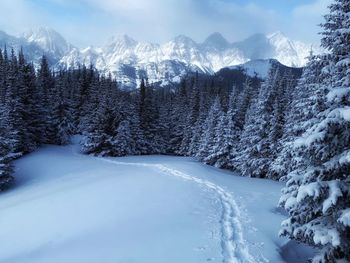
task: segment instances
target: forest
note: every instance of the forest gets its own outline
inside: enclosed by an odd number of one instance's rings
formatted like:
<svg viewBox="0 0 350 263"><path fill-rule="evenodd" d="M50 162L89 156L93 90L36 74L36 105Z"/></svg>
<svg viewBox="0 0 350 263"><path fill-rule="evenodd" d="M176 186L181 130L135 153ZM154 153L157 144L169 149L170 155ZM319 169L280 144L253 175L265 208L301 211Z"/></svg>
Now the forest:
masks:
<svg viewBox="0 0 350 263"><path fill-rule="evenodd" d="M350 1L334 1L322 27L322 46L329 51L323 55L310 54L307 66L302 70L285 67L276 61L272 65L266 80L250 76L240 69L223 70L212 76L191 73L177 85L166 87L158 87L144 79L137 90L127 91L119 88L118 83L109 76L101 75L93 66L74 69L51 70L44 55L37 70L32 63L25 60L23 52L0 50L0 190L13 186L12 161L46 144L64 145L69 143L70 135L83 134L82 152L99 156L115 156L160 154L190 156L209 165L237 172L244 176L273 179L287 182L279 204L288 212L289 218L282 223L280 234L322 249L313 262L334 262L341 259L350 260L350 183L349 179L350 163L349 155L350 135L350 15Z"/></svg>

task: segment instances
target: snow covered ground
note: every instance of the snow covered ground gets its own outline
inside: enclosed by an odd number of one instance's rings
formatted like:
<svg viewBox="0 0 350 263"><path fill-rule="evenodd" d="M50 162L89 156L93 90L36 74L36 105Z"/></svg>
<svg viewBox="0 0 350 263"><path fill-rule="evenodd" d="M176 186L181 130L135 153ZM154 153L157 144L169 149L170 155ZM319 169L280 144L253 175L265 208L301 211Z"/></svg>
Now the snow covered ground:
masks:
<svg viewBox="0 0 350 263"><path fill-rule="evenodd" d="M228 172L201 164L190 158L163 156L154 156L111 158L98 158L79 154L76 145L62 146L47 146L17 161L15 166L17 183L14 188L0 195L0 263L6 263L63 263L90 263L173 262L303 262L310 253L309 249L288 241L277 236L280 223L285 217L281 211L276 208L282 184L273 181L240 177Z"/></svg>

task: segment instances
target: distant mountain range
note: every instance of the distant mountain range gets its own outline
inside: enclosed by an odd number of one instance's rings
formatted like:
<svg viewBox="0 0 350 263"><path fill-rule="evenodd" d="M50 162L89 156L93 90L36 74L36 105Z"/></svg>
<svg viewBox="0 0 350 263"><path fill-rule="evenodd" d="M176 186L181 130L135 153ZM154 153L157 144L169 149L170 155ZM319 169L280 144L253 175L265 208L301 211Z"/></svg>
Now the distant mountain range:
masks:
<svg viewBox="0 0 350 263"><path fill-rule="evenodd" d="M83 64L87 65L92 64L103 73L111 73L123 87L132 88L137 86L142 78L148 78L150 83L158 83L162 85L180 81L181 77L190 72L197 72L212 74L225 67L230 67L247 63L250 71L254 70L253 66L257 64L258 70L262 70L262 64L265 65L263 71L266 72L266 65L262 60L275 59L285 65L295 67L301 67L305 65L307 57L311 49L311 45L289 39L283 33L279 32L267 35L261 34L254 35L240 42L230 43L219 33L212 34L202 43L198 43L186 36L181 35L164 44L159 44L139 42L126 35L122 35L111 39L102 47L89 47L82 49L75 47L68 42L57 32L48 28L41 28L25 33L19 37L15 37L0 31L0 46L12 47L16 50L22 47L28 60L33 61L37 66L43 53L47 56L51 65L57 68L76 67ZM314 48L315 53L320 51Z"/></svg>

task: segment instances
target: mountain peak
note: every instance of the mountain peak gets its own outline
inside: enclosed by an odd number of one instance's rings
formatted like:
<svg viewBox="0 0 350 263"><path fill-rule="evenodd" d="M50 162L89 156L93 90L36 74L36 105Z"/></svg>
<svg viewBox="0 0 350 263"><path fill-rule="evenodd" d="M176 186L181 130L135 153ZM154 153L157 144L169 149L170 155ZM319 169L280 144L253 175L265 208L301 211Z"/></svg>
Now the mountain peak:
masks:
<svg viewBox="0 0 350 263"><path fill-rule="evenodd" d="M43 27L40 27L36 30L34 30L43 34L58 35L60 35L57 31L52 28L45 26L41 26Z"/></svg>
<svg viewBox="0 0 350 263"><path fill-rule="evenodd" d="M36 29L33 29L23 34L24 35L22 36L30 42L34 42L41 38L49 39L49 38L57 40L57 39L64 40L64 39L58 32L51 28L47 27L40 27Z"/></svg>
<svg viewBox="0 0 350 263"><path fill-rule="evenodd" d="M204 45L208 47L212 47L218 49L224 49L228 47L229 46L229 42L218 32L215 32L213 33L207 37L203 44Z"/></svg>
<svg viewBox="0 0 350 263"><path fill-rule="evenodd" d="M267 41L268 37L264 34L260 33L255 33L257 34L254 34L248 37L241 42L262 42Z"/></svg>
<svg viewBox="0 0 350 263"><path fill-rule="evenodd" d="M132 38L128 35L124 33L125 34L120 34L115 36L110 39L109 43L114 43L112 44L119 43L129 46L135 46L137 43L137 41Z"/></svg>
<svg viewBox="0 0 350 263"><path fill-rule="evenodd" d="M270 34L267 35L267 38L270 39L287 39L286 35L282 32L281 31L278 31L274 32Z"/></svg>
<svg viewBox="0 0 350 263"><path fill-rule="evenodd" d="M196 44L196 42L192 39L189 37L185 35L179 35L177 36L172 40L177 43L192 44Z"/></svg>
<svg viewBox="0 0 350 263"><path fill-rule="evenodd" d="M24 33L22 37L28 41L29 42L37 44L40 47L45 51L53 54L58 57L60 57L64 55L71 50L72 46L56 31L51 28L47 27L40 27L38 28L30 31L26 33Z"/></svg>

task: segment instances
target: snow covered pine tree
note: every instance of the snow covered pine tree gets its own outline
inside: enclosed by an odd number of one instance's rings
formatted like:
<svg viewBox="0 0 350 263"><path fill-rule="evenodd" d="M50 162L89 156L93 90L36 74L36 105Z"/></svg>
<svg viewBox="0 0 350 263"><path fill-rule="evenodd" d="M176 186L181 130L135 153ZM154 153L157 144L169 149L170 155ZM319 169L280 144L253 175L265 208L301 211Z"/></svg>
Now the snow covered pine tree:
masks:
<svg viewBox="0 0 350 263"><path fill-rule="evenodd" d="M325 16L326 23L322 24L323 32L322 44L330 53L321 57L324 63L321 75L325 74L320 87L324 92L325 109L317 115L317 121L294 142L294 149L293 156L300 160L300 164L288 175L288 180L280 202L289 213L290 217L282 223L281 235L322 248L321 253L313 258L313 262L350 262L350 256L350 126L350 0L336 0L329 7L330 13Z"/></svg>

